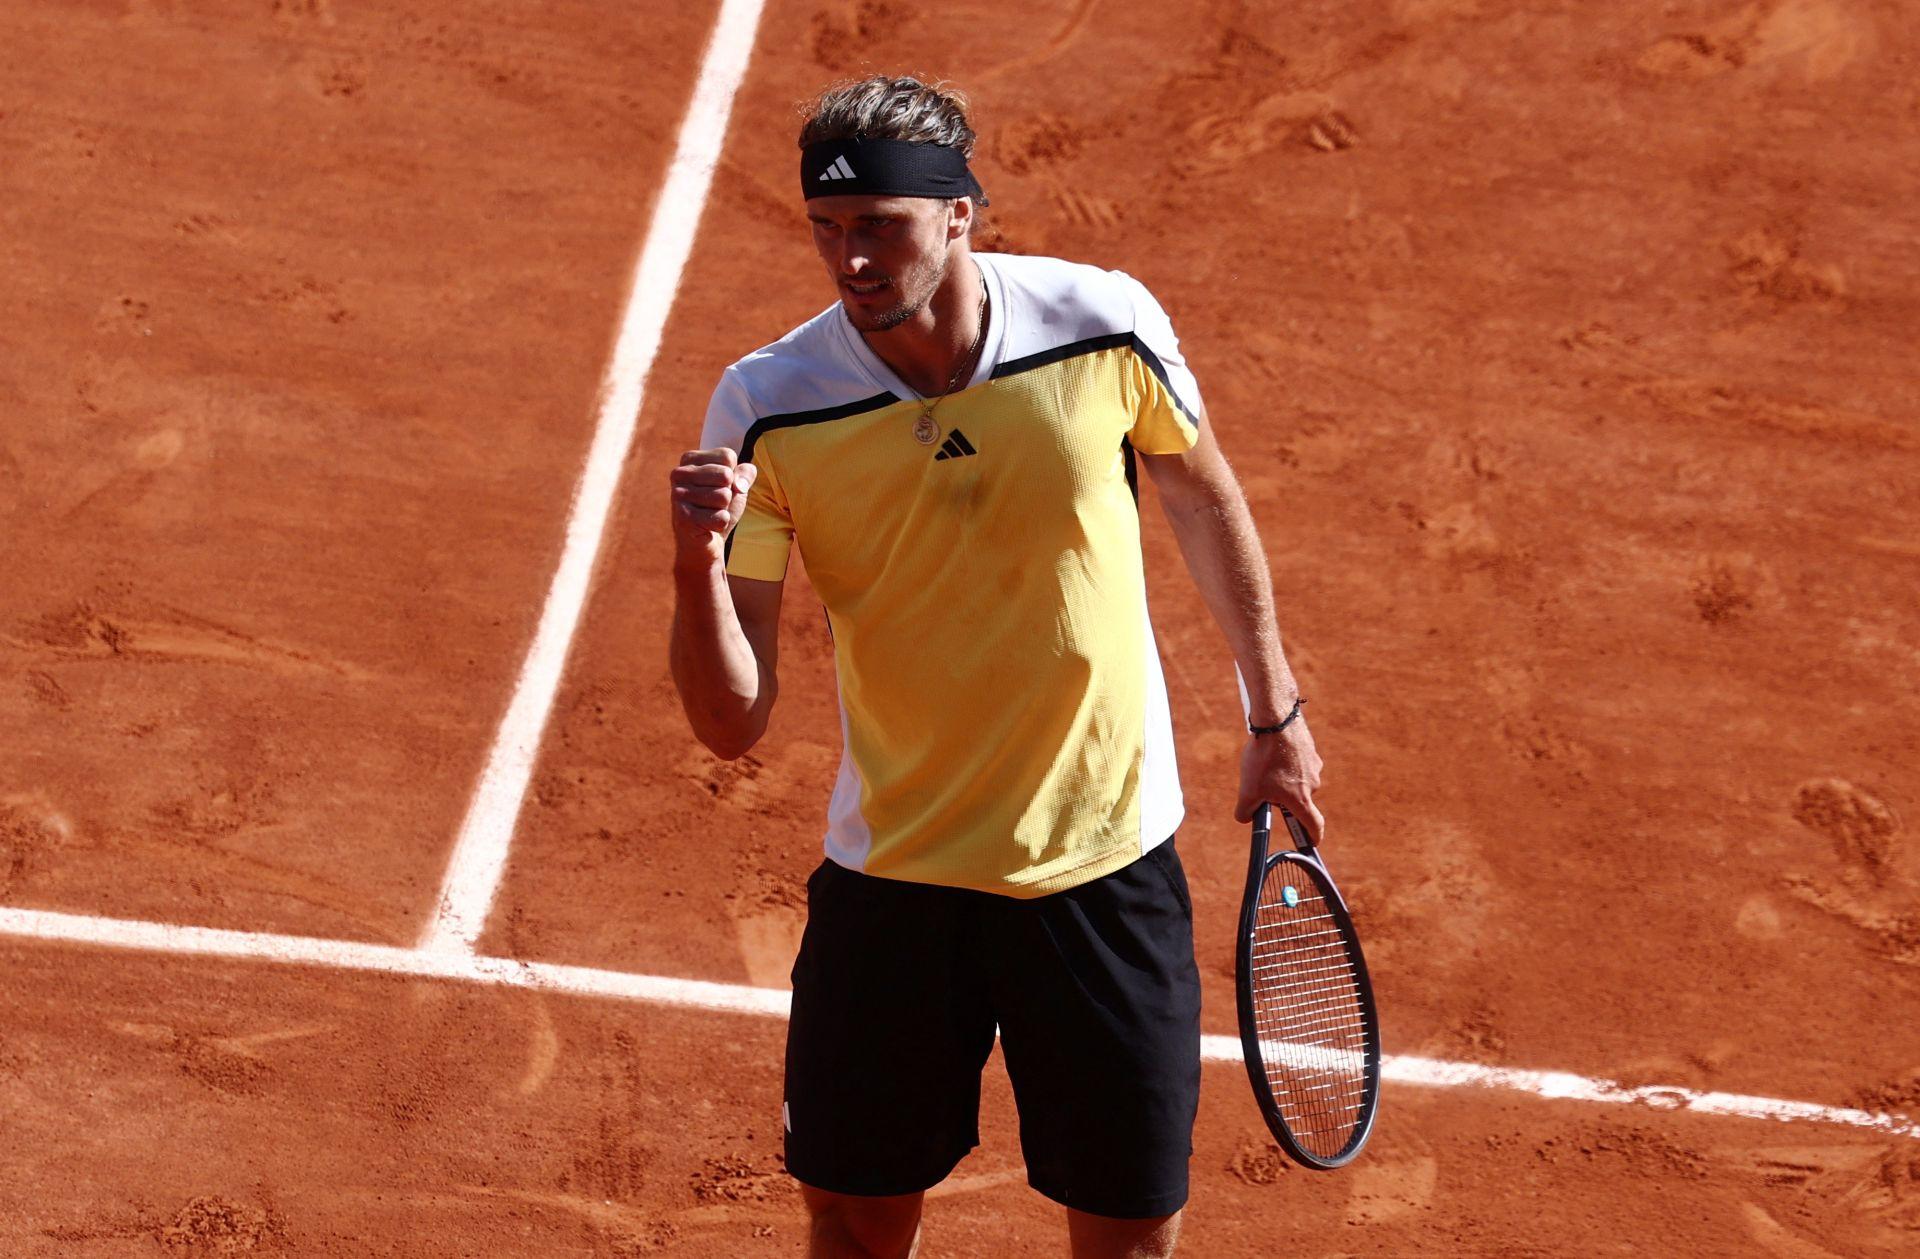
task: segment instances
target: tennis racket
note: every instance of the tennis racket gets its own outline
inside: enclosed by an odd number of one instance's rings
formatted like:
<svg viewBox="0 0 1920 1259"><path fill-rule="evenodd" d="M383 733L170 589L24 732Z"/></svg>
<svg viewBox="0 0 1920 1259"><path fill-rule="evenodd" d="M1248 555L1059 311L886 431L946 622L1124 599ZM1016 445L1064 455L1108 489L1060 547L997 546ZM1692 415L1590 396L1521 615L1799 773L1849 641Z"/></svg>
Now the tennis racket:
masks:
<svg viewBox="0 0 1920 1259"><path fill-rule="evenodd" d="M1328 1171L1350 1162L1367 1143L1377 1113L1381 1065L1380 1036L1372 985L1347 908L1306 831L1290 813L1280 809L1296 850L1269 854L1272 806L1261 803L1253 821L1249 875L1242 908L1236 967L1239 1024L1244 1057L1257 1103L1272 1134L1288 1155L1309 1168Z"/></svg>

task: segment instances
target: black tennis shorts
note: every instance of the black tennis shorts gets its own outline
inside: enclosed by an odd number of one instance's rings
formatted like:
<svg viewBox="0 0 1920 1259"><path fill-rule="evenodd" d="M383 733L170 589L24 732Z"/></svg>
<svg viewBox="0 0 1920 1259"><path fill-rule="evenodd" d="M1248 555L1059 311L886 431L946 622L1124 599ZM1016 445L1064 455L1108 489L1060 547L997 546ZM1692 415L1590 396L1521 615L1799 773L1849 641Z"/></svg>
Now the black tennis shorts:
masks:
<svg viewBox="0 0 1920 1259"><path fill-rule="evenodd" d="M786 1055L785 1148L789 1171L806 1185L847 1195L895 1195L922 1191L940 1182L978 1141L979 1080L998 1030L1019 1113L1021 1143L1032 1188L1071 1208L1108 1217L1143 1218L1170 1214L1184 1205L1200 1079L1199 980L1193 952L1191 905L1183 871L1171 839L1120 870L1074 888L1033 899L876 878L824 861L808 882L808 922L793 973L794 993Z"/></svg>

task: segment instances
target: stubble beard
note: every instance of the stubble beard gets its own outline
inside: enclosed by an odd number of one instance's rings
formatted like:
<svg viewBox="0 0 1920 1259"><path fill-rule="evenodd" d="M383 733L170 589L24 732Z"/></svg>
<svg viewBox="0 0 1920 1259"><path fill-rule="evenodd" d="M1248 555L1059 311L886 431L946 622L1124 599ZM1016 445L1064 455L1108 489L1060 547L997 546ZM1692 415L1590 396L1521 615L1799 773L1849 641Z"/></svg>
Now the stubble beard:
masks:
<svg viewBox="0 0 1920 1259"><path fill-rule="evenodd" d="M855 329L863 333L884 332L900 326L915 316L925 307L944 280L950 261L948 251L942 250L937 262L922 270L909 271L904 277L909 283L900 289L905 295L898 305L871 316L863 316L848 307L846 312Z"/></svg>

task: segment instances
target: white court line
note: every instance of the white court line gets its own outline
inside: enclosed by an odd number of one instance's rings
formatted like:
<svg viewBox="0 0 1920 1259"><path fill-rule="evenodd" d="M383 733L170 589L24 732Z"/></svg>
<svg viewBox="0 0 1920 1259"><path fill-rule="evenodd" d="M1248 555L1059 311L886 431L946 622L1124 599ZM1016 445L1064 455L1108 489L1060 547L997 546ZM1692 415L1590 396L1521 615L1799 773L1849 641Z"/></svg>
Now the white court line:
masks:
<svg viewBox="0 0 1920 1259"><path fill-rule="evenodd" d="M577 628L650 373L710 187L732 107L752 49L763 0L724 0L635 271L612 359L603 378L595 434L568 521L564 548L535 636L461 828L437 904L420 946L436 952L471 953L484 925L504 869L511 840L572 639Z"/></svg>
<svg viewBox="0 0 1920 1259"><path fill-rule="evenodd" d="M742 1014L785 1017L790 1009L788 991L636 974L584 967L308 937L244 932L0 907L0 935L166 953L225 957L522 987ZM1383 1078L1396 1083L1426 1087L1475 1086L1521 1092L1548 1099L1649 1106L1653 1108L1778 1121L1809 1121L1878 1131L1897 1137L1920 1139L1920 1122L1902 1116L1795 1101L1696 1090L1664 1085L1633 1087L1568 1073L1502 1068L1394 1054L1383 1061ZM1203 1036L1202 1057L1210 1061L1239 1062L1242 1055L1237 1037Z"/></svg>

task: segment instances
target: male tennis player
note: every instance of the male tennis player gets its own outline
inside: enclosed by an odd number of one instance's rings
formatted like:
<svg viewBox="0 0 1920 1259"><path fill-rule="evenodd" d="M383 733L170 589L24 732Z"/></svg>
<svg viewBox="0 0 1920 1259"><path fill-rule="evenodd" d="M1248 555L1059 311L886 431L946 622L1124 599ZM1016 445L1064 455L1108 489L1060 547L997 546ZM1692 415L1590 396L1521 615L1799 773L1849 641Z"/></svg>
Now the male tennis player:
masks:
<svg viewBox="0 0 1920 1259"><path fill-rule="evenodd" d="M985 196L967 163L975 141L962 96L909 78L872 78L826 91L800 132L800 181L815 245L839 300L811 320L725 369L700 441L670 474L677 602L671 664L691 727L715 754L737 758L763 735L776 695L776 632L791 547L798 544L833 631L844 749L798 962L786 1057L784 1149L811 1214L811 1256L896 1259L917 1249L923 1196L976 1144L979 1077L999 1027L1031 1186L1066 1207L1075 1259L1171 1255L1184 1202L1199 1081L1199 992L1186 884L1171 838L1184 815L1165 689L1146 607L1135 462L1144 461L1204 600L1227 636L1249 697L1237 816L1244 823L1262 799L1288 806L1317 836L1319 764L1280 645L1265 558L1241 491L1217 446L1166 314L1130 276L1049 258L973 253L968 239Z"/></svg>

